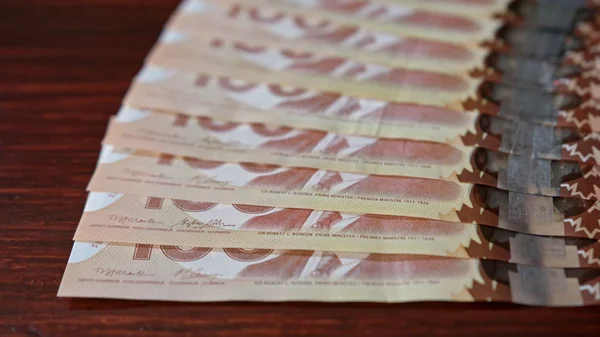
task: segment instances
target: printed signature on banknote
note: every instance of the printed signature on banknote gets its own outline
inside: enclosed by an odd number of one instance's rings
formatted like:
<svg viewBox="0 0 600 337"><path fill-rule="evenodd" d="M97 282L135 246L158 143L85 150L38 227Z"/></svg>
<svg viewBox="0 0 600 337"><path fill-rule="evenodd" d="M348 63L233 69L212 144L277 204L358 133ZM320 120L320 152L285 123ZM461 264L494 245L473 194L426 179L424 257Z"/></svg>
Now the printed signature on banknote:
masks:
<svg viewBox="0 0 600 337"><path fill-rule="evenodd" d="M94 269L95 273L101 275L108 277L126 276L145 277L151 277L155 275L144 271L140 270L133 270L117 269L111 268L99 267Z"/></svg>
<svg viewBox="0 0 600 337"><path fill-rule="evenodd" d="M185 218L169 227L175 229L175 228L198 229L202 229L208 227L214 227L218 228L229 227L236 227L232 224L227 224L221 219L211 219L207 222L202 221L194 219Z"/></svg>
<svg viewBox="0 0 600 337"><path fill-rule="evenodd" d="M220 187L225 187L233 183L230 181L222 181L218 180L214 177L207 176L201 175L199 175L192 178L191 177L191 182L197 184L201 185L202 184L214 184L219 186Z"/></svg>
<svg viewBox="0 0 600 337"><path fill-rule="evenodd" d="M108 215L109 220L114 221L121 224L130 223L143 224L160 225L164 224L164 223L153 218L139 218L130 216L115 214L112 214Z"/></svg>
<svg viewBox="0 0 600 337"><path fill-rule="evenodd" d="M189 268L183 268L175 272L174 276L182 280L197 279L205 279L211 281L218 279L223 274L215 273L208 273L204 272L204 268L199 268L195 269Z"/></svg>
<svg viewBox="0 0 600 337"><path fill-rule="evenodd" d="M158 174L147 172L137 169L123 168L123 172L128 175L135 178L154 178L170 180L175 180L175 178L171 176L161 173Z"/></svg>

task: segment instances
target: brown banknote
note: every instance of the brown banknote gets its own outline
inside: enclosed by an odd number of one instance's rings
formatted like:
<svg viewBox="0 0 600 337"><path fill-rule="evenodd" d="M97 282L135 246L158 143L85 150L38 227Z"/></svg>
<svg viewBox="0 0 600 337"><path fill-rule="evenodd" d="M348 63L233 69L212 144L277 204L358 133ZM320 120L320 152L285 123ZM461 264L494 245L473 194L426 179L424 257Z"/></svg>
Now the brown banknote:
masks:
<svg viewBox="0 0 600 337"><path fill-rule="evenodd" d="M556 109L578 107L591 100L593 96L580 92L588 90L590 80L577 75L556 79L547 83L551 89L531 81L527 90L518 84L523 77L508 74L508 83L503 83L505 77L492 69L490 74L482 70L465 73L437 72L411 68L409 59L404 64L395 67L379 63L369 63L370 57L361 53L340 53L335 49L312 51L288 42L263 44L252 41L252 36L229 36L218 31L212 32L208 29L202 35L193 35L170 30L165 31L147 58L147 63L192 72L204 72L222 76L235 76L244 80L292 85L323 90L330 90L366 98L400 102L410 102L458 109L481 105L480 109L492 109L497 103L488 104L487 100L500 101L501 105L515 105L527 100L537 100L558 95L566 96L558 101L547 101ZM535 112L536 118L544 121L549 118L543 112ZM519 112L506 112L501 109L498 114L513 115ZM514 61L518 64L528 65L525 61ZM423 93L429 93L427 100Z"/></svg>
<svg viewBox="0 0 600 337"><path fill-rule="evenodd" d="M441 8L435 9L424 9L408 3L394 2L383 0L360 0L356 1L338 0L266 0L272 6L278 7L283 4L324 13L325 16L329 16L339 20L345 20L359 24L382 24L405 28L396 30L402 32L414 30L420 34L427 34L431 31L441 31L439 36L434 37L446 40L456 40L462 43L473 41L484 41L493 37L495 33L504 23L490 15L480 17L449 13Z"/></svg>
<svg viewBox="0 0 600 337"><path fill-rule="evenodd" d="M439 71L464 71L465 68L457 64L445 64L450 55L459 55L449 46L435 46L415 41L411 44L405 43L401 49L392 48L401 54L390 58L383 54L389 54L393 38L374 38L379 32L363 32L355 34L356 30L342 29L331 20L310 26L310 33L306 32L308 24L297 24L301 22L309 22L308 17L313 18L315 13L309 16L293 16L283 10L274 11L265 6L267 13L261 13L260 1L249 4L229 3L213 4L209 1L199 5L182 6L182 10L171 20L170 27L187 33L207 35L206 27L215 26L225 39L229 36L249 36L242 41L251 40L272 45L273 43L294 40L293 47L314 52L313 46L323 46L323 40L333 47L329 51L363 63L376 63L387 65L395 61L402 67L431 70L430 65ZM468 66L471 75L477 73L484 75L496 66L508 71L509 79L516 76L512 81L518 83L530 81L534 78L541 80L549 76L548 70L541 66L538 57L524 63L519 60L503 60L498 65L496 56L484 61L486 52L476 55L467 51L460 59L465 60L470 59L474 62ZM555 107L550 111L546 111L548 107L534 109L532 114L521 114L519 118L529 118L540 122L557 124L566 123L584 128L591 127L585 117L589 113L589 106L576 107L568 105ZM354 11L360 8L372 8L367 1L354 1L344 6L337 0L309 1L308 6L320 5L341 10ZM503 106L497 113L510 117L523 105L523 101L537 101L537 97L516 98L501 102ZM526 31L516 31L506 36L507 42L527 45L528 38L534 45L537 37L528 35ZM495 109L495 105L483 99L483 102L467 101L466 105L484 110ZM566 85L566 89L572 89L576 93L589 90L576 81ZM542 80L547 85L566 84L564 80L552 81ZM529 55L525 48L517 48L516 54ZM216 19L226 11L227 20ZM410 55L411 59L407 62L401 53ZM532 65L539 69L535 74L531 73ZM290 48L288 44L278 46L282 48ZM379 41L376 48L372 41ZM212 21L203 18L210 16ZM436 62L430 62L433 56ZM308 40L312 43L301 43ZM370 38L364 38L365 33ZM535 102L538 107L541 102Z"/></svg>
<svg viewBox="0 0 600 337"><path fill-rule="evenodd" d="M300 15L310 18L310 22L332 21L337 24L356 25L394 35L432 39L476 46L480 43L493 40L497 30L505 23L490 16L471 16L448 13L441 10L419 8L418 3L385 3L379 0L344 1L336 0L314 0L310 1L298 0L248 0L244 1L234 0L202 0L200 1L189 1L181 5L179 10L185 14L190 12L203 13L209 10L212 4L220 7L242 5L259 7L263 13L263 17L276 17L283 12L294 15Z"/></svg>
<svg viewBox="0 0 600 337"><path fill-rule="evenodd" d="M522 86L525 82L531 86L547 89L546 87L565 88L585 86L586 80L578 78L579 71L576 67L568 66L562 67L555 72L551 71L548 62L540 62L539 58L514 57L498 54L490 55L491 50L443 41L407 36L401 36L366 30L364 27L338 23L334 21L314 19L314 15L310 16L294 15L284 10L273 11L272 8L254 5L250 2L233 1L205 1L203 7L192 1L186 5L171 18L167 27L173 36L179 34L179 39L186 35L209 35L213 32L218 32L219 37L226 40L238 39L281 49L299 50L337 55L364 63L371 63L395 67L459 74L469 77L484 78L492 82ZM363 12L378 9L362 1L343 1L344 5L335 0L333 4L325 5L336 9ZM417 15L423 20L427 16ZM189 42L193 44L193 37Z"/></svg>
<svg viewBox="0 0 600 337"><path fill-rule="evenodd" d="M569 269L528 266L485 260L453 259L387 254L347 253L323 251L258 249L182 247L163 245L92 243L76 242L74 246L58 292L59 297L87 297L147 300L206 301L320 301L327 302L350 301L393 302L428 301L457 301L461 302L486 301L512 302L529 305L562 306L596 305L600 303L599 287L600 271L596 269Z"/></svg>
<svg viewBox="0 0 600 337"><path fill-rule="evenodd" d="M525 84L545 90L552 87L577 93L587 92L589 79L579 77L582 70L572 64L562 66L550 65L556 61L540 61L540 57L515 56L523 53L523 48L516 46L516 52L498 50L448 42L448 39L436 40L406 35L408 30L401 30L403 35L384 33L367 29L363 26L329 20L314 19L321 14L299 15L252 2L206 0L201 7L198 2L191 1L173 16L168 25L169 30L190 35L211 35L210 31L218 33L219 37L226 40L236 39L283 49L299 50L321 53L325 51L363 63L372 63L395 67L464 74L468 76L483 77L493 82L500 82L521 87ZM313 1L289 0L293 3L300 2L303 7L322 6L327 10L332 10L372 16L371 20L384 19L394 20L394 14L369 1L323 0ZM458 20L427 19L428 14L416 13L415 17L405 12L402 17L413 25L421 22L435 27L449 25L465 28ZM535 18L528 18L507 29L514 30L501 45L509 43L525 46L536 42L536 38L519 37L518 27ZM275 0L275 4L281 4L281 0ZM435 33L436 38L444 34ZM419 27L422 32L427 27ZM446 28L444 32L453 31Z"/></svg>
<svg viewBox="0 0 600 337"><path fill-rule="evenodd" d="M505 191L486 186L412 177L372 175L305 168L290 168L267 164L245 163L229 163L168 155L160 155L143 151L125 151L105 146L96 170L88 187L89 191L121 193L189 200L203 200L208 202L337 211L351 213L394 215L488 225L526 233L537 233L554 236L572 236L595 237L600 231L598 220L598 202L591 200L538 196Z"/></svg>
<svg viewBox="0 0 600 337"><path fill-rule="evenodd" d="M417 42L400 48L400 54L404 51L412 58L407 62L402 55L395 55L391 59L383 54L389 54L391 40L387 38L374 38L371 31L368 39L363 39L365 32L355 34L353 30L330 27L332 22L328 21L310 26L311 33L306 33L307 25L297 26L299 22L309 21L306 16L292 16L284 11L268 11L261 14L261 7L257 5L260 1L253 4L225 3L217 3L203 2L201 6L191 1L190 5L184 6L171 21L170 27L193 34L207 35L207 27L214 26L225 39L229 36L249 36L241 41L251 40L272 45L277 42L294 40L293 49L314 51L313 46L324 46L319 43L300 43L307 38L311 42L318 42L327 39L328 45L334 46L328 51L359 62L389 65L390 59L405 63L398 66L419 69L439 66L438 71L464 71L464 68L456 64L446 65L443 57L456 54L450 47L421 45ZM508 100L503 98L500 110L490 99L469 100L463 103L470 109L489 110L506 117L513 117L516 112L521 110L524 102L536 102L532 113L519 113L519 118L525 118L540 122L580 127L587 129L591 127L587 115L591 114L589 104L582 102L580 106L566 105L552 106L553 100L544 98L545 102L537 102L541 97L511 93ZM540 67L538 59L532 59L529 63L516 60L500 61L502 69L510 71L509 78L517 76L516 84L534 78L545 78L549 75L547 69ZM321 3L326 7L348 10L370 7L367 1L354 1L346 7L340 6L339 0L327 1L309 1L309 7ZM464 54L463 60L472 59L474 63L469 65L470 74L479 73L485 75L490 68L483 71L485 53L481 53L475 57ZM589 90L576 81L566 85L566 89L573 89L575 93L585 90ZM527 36L518 37L524 33L516 32L512 36L515 43L525 43ZM435 62L431 62L431 55L418 55L422 51L435 51ZM372 46L368 48L364 41L378 41L378 47ZM547 85L561 84L565 84L564 80L547 82ZM537 65L539 74L531 73L532 65ZM227 20L216 19L223 16L223 12L227 12ZM289 43L278 48L290 48ZM489 90L479 90L480 95ZM204 17L211 17L208 22ZM568 100L579 99L575 97ZM351 50L346 50L349 45Z"/></svg>
<svg viewBox="0 0 600 337"><path fill-rule="evenodd" d="M538 58L505 55L499 51L439 40L427 39L405 35L389 34L366 29L358 25L341 24L335 21L314 19L314 15L309 16L297 15L281 10L274 11L268 7L254 5L250 2L209 0L203 2L202 7L193 1L181 8L169 21L168 28L172 35L179 35L179 39L187 35L209 35L213 32L218 32L219 37L226 40L238 39L281 49L302 50L320 54L327 53L340 56L364 63L372 63L387 66L459 74L469 77L484 78L494 83L501 83L521 86L526 85L546 90L550 88L578 92L585 91L589 78L578 66L571 64L561 64L556 61L542 61ZM341 1L347 5L342 6L335 0L334 8L352 11L377 10L377 6L373 7L362 1ZM419 19L427 22L424 15L418 15ZM428 23L438 25L440 21L432 22ZM193 44L193 37L189 42Z"/></svg>
<svg viewBox="0 0 600 337"><path fill-rule="evenodd" d="M451 31L470 32L477 35L482 28L468 17L482 17L489 19L494 18L500 20L506 26L535 30L547 29L557 33L570 32L574 23L582 23L591 25L596 27L587 27L587 29L597 30L594 20L583 16L578 12L586 9L592 12L597 11L598 5L595 1L580 2L574 1L521 1L517 2L471 1L463 1L462 5L469 4L468 8L461 6L460 1L446 1L443 5L439 3L435 4L429 1L420 1L433 7L416 6L410 2L389 0L266 0L276 4L283 2L302 7L342 14L359 19L368 19L383 23L396 24L400 23L405 24L411 23L425 29L431 26L421 23L426 18L435 21L437 25ZM434 14L451 14L437 16ZM473 10L479 12L479 16Z"/></svg>
<svg viewBox="0 0 600 337"><path fill-rule="evenodd" d="M267 248L278 249L332 250L340 252L356 252L406 254L417 254L463 258L491 259L521 264L566 268L600 268L600 244L597 240L529 235L492 227L428 219L370 214L358 214L302 209L292 209L236 204L232 205L109 193L91 192L86 203L85 210L74 237L78 241L98 241L171 245L180 246Z"/></svg>
<svg viewBox="0 0 600 337"><path fill-rule="evenodd" d="M138 75L125 100L127 104L132 106L163 111L175 111L190 115L244 122L264 123L353 135L389 138L400 138L458 143L469 146L476 146L508 153L532 153L538 158L574 160L586 163L596 162L595 154L600 147L597 134L593 133L586 134L566 126L579 116L577 111L564 111L571 121L559 128L508 120L492 116L499 110L487 109L465 112L427 105L381 101L344 95L330 91L322 91L294 86L243 81L235 77L215 76L179 72L165 68L147 66ZM575 123L582 128L597 123L594 114L587 111L582 123ZM475 113L487 111L490 115Z"/></svg>
<svg viewBox="0 0 600 337"><path fill-rule="evenodd" d="M404 14L404 19L410 22L420 23L426 16L421 12L413 11L409 12L400 8L404 7L436 13L448 14L458 19L452 20L446 19L439 23L448 29L461 29L466 31L474 29L473 25L468 25L465 20L470 17L488 19L499 17L509 9L510 1L504 0L436 0L430 1L408 0L354 0L350 1L338 0L267 0L271 3L288 3L300 6L325 9L332 11L349 11L353 9L355 11L348 13L369 18L374 15L376 19L383 20L387 19L393 23L401 18L394 20L392 15L399 15ZM379 12L389 13L385 15ZM368 15L369 11L373 14ZM377 11L374 9L381 8Z"/></svg>
<svg viewBox="0 0 600 337"><path fill-rule="evenodd" d="M202 36L217 35L224 40L236 39L288 50L306 51L321 54L325 48L328 52L367 64L372 63L403 68L433 70L444 72L461 73L468 71L469 76L484 77L521 86L526 82L541 89L552 87L567 89L583 90L587 81L577 77L572 66L558 73L569 76L560 80L548 80L556 75L546 67L540 67L540 56L527 60L527 45L536 43L542 37L528 36L527 30L521 31L516 27L508 28L512 33L502 35L506 40L497 40L499 45L512 45L515 50L500 50L449 44L447 38L438 41L407 36L409 30L403 29L401 33L389 34L377 30L365 31L365 27L348 25L352 20L341 25L338 21L314 19L323 13L323 9L304 15L297 15L292 12L259 5L263 0L240 3L234 0L211 4L209 0L202 6L195 5L185 6L169 21L168 30L176 32ZM372 16L368 22L376 22L380 19L390 18L386 9L367 1L323 0L289 0L301 7L323 6L325 12L333 10L344 12L344 17L354 14ZM433 25L458 24L457 20L443 20L438 18ZM411 21L433 24L424 18L429 15L419 15ZM187 37L187 44L202 43L197 39ZM268 3L277 7L283 2L277 0ZM427 28L420 27L419 32L428 31ZM444 35L435 31L435 38ZM453 30L446 28L443 33Z"/></svg>
<svg viewBox="0 0 600 337"><path fill-rule="evenodd" d="M377 64L368 64L344 57L330 51L319 53L296 49L280 48L252 42L247 39L228 39L220 36L218 32L191 36L166 30L145 61L151 64L189 72L197 72L238 78L242 80L254 82L276 83L320 90L328 90L359 97L380 100L424 104L452 108L458 110L462 108L462 103L470 99L474 100L484 79L468 77L461 74L455 74L417 70L404 67L393 67Z"/></svg>
<svg viewBox="0 0 600 337"><path fill-rule="evenodd" d="M410 60L400 67L391 67L385 64L367 63L358 54L348 53L344 56L332 49L318 52L308 51L289 43L285 46L252 42L252 36L228 36L217 31L213 33L208 29L201 35L193 35L170 31L166 31L147 59L148 63L183 71L207 73L220 76L236 77L243 80L255 82L278 83L322 90L330 90L371 99L431 105L459 109L479 103L487 104L484 96L490 96L495 100L533 99L543 88L525 90L519 86L514 87L493 82L502 82L502 76L489 78L484 74L474 75L457 73L437 72L414 69L408 65ZM555 95L562 95L583 101L591 100L589 96L579 95L579 86L586 85L590 81L579 82L578 78L565 79L556 82L565 84L557 86Z"/></svg>
<svg viewBox="0 0 600 337"><path fill-rule="evenodd" d="M402 34L391 34L369 30L364 27L328 20L316 19L312 16L297 15L284 10L277 10L243 1L201 1L193 0L185 2L169 21L168 25L169 29L182 33L194 35L205 35L207 27L225 37L248 37L255 43L288 48L292 47L314 52L330 51L346 57L351 55L354 59L369 63L377 63L390 66L405 66L415 69L465 74L470 71L485 69L485 59L489 51L485 49L436 39L428 39Z"/></svg>
<svg viewBox="0 0 600 337"><path fill-rule="evenodd" d="M162 67L146 66L137 76L125 100L127 104L137 107L179 112L192 115L246 122L254 122L298 127L340 133L393 138L405 138L440 141L444 141L467 135L465 132L475 133L479 115L474 112L455 111L434 106L382 101L344 95L328 90L323 91L279 84L244 81L236 77L218 76L196 73L185 73ZM420 132L425 128L428 132Z"/></svg>
<svg viewBox="0 0 600 337"><path fill-rule="evenodd" d="M487 185L515 192L544 195L596 199L600 196L596 191L600 185L600 171L596 165L583 166L575 162L555 161L531 157L530 155L513 155L472 147L435 142L353 136L256 124L242 124L206 119L191 121L185 116L154 113L123 107L116 118L112 120L103 143L123 148L131 148L215 160L234 162L245 162L250 161L292 167L306 167L336 171L405 176L440 179Z"/></svg>
<svg viewBox="0 0 600 337"><path fill-rule="evenodd" d="M423 9L464 16L481 17L489 17L496 16L503 13L508 10L511 3L509 0L430 0L426 1L416 0L377 0L373 3L380 4L387 4L394 5L411 6L415 8ZM354 0L348 2L351 3L361 4L368 1Z"/></svg>

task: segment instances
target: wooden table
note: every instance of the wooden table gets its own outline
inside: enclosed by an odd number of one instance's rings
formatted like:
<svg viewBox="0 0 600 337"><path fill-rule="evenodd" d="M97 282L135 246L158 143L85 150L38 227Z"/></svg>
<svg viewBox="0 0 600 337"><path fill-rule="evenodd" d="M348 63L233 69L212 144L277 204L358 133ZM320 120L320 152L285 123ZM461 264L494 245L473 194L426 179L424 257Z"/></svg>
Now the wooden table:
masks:
<svg viewBox="0 0 600 337"><path fill-rule="evenodd" d="M71 239L83 208L86 184L93 170L108 117L116 112L130 81L141 66L143 58L153 44L170 12L175 8L177 0L0 0L0 325L0 336L132 336L145 335L168 336L380 336L387 335L426 336L514 336L518 335L561 336L589 335L600 330L600 308L562 309L534 308L502 304L472 304L420 303L395 305L357 304L285 303L275 304L249 303L196 304L179 303L57 298L56 293L72 245Z"/></svg>

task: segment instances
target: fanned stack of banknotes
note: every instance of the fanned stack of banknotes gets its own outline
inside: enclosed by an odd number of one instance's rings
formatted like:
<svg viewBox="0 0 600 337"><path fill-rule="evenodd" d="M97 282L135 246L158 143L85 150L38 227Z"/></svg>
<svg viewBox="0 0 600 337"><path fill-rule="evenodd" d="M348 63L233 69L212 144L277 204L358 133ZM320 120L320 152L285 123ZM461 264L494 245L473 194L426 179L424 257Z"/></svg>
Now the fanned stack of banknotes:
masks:
<svg viewBox="0 0 600 337"><path fill-rule="evenodd" d="M110 121L97 168L88 187L89 194L58 296L189 301L494 301L547 306L600 305L600 133L600 25L593 0L186 0L176 10L133 83L119 112Z"/></svg>

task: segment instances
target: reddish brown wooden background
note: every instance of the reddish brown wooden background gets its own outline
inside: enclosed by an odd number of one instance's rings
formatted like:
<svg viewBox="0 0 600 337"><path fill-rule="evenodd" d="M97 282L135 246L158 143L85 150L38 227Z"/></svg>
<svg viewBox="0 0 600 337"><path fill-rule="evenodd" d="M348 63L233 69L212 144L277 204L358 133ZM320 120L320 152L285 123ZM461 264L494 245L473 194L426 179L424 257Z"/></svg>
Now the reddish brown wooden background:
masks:
<svg viewBox="0 0 600 337"><path fill-rule="evenodd" d="M566 336L589 335L600 330L600 308L562 309L532 308L509 305L425 303L395 305L286 303L278 304L243 303L199 304L56 298L56 293L71 246L71 239L84 204L86 184L93 170L108 117L117 111L122 96L178 0L0 0L0 336L132 336L145 335L168 336L380 336L387 335L426 336L517 336Z"/></svg>

